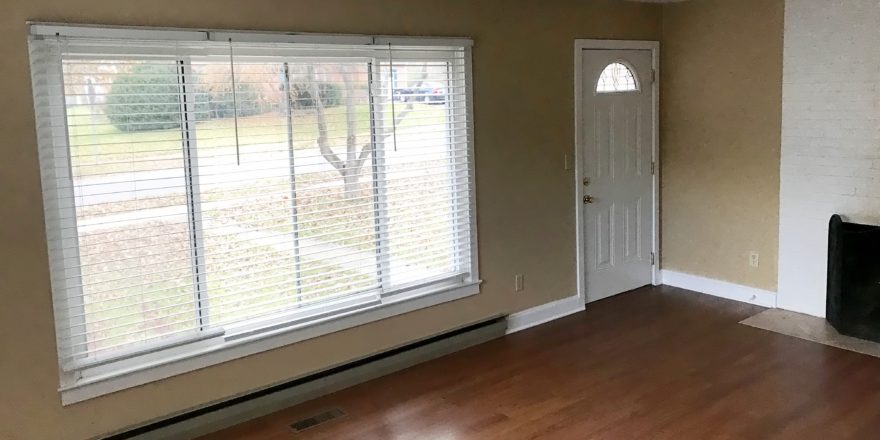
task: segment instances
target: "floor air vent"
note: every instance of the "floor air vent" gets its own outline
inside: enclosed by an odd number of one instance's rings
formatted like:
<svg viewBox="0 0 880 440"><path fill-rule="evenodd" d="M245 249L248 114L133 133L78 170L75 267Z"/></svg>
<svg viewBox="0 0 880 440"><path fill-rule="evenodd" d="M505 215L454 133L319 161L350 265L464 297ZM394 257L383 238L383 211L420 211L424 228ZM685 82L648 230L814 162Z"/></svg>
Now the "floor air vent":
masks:
<svg viewBox="0 0 880 440"><path fill-rule="evenodd" d="M345 416L345 414L340 408L334 408L313 416L292 423L291 426L294 432L300 432L332 420Z"/></svg>

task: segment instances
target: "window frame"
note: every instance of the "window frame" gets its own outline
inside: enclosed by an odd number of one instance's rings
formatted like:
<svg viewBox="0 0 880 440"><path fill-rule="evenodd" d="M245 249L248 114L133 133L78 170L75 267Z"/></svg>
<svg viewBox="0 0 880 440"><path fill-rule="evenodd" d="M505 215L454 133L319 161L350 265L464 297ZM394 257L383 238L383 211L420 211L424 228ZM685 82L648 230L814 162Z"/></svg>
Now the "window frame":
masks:
<svg viewBox="0 0 880 440"><path fill-rule="evenodd" d="M257 353L409 312L478 294L480 290L477 241L474 159L471 39L349 36L332 35L175 30L144 28L88 27L37 23L29 25L31 36L63 35L70 37L103 38L127 38L142 40L200 41L235 37L237 41L274 42L370 42L371 46L397 44L408 46L434 46L461 47L463 51L465 102L448 106L447 124L454 125L460 116L466 121L463 128L451 129L449 137L467 136L466 171L469 181L470 270L466 273L455 273L404 284L385 290L386 280L381 280L379 291L370 290L346 300L345 304L328 312L300 314L296 311L281 313L275 318L229 326L224 330L209 330L201 316L200 296L207 290L198 280L194 284L195 318L200 322L196 332L138 347L130 352L111 353L104 359L91 360L85 364L63 365L59 342L59 368L61 401L66 405ZM186 107L187 98L186 79L191 73L191 57L158 51L149 55L173 60L178 65L183 132L187 139L181 139L186 181L187 216L192 216L189 233L195 241L200 238L200 209L198 183L198 151L193 130L188 123L193 110ZM75 202L73 197L64 197L51 201L53 192L43 190L45 209L69 214L46 220L67 229L66 239L75 239L79 250ZM53 133L54 149L62 144L63 157L52 158L66 165L68 179L73 180L69 145L65 146L69 141L67 114L50 105L53 132L63 127L64 133ZM392 59L377 57L375 47L363 51L346 51L346 55L370 54L370 87L381 82L373 82L375 67ZM59 258L75 258L77 264L60 264L50 248L53 272L79 266L79 252ZM86 324L76 322L56 307L56 322L66 322L65 330ZM62 87L49 93L52 102L64 104L65 93ZM371 157L373 178L381 165L382 155L373 153ZM374 102L372 90L369 94L371 115L381 110L381 103ZM58 53L57 72L48 73L62 78L63 55ZM236 52L236 56L259 57L261 50L250 53ZM205 264L193 255L194 278L196 269ZM377 184L375 198L377 207L381 196L381 185ZM377 227L377 246L381 245L381 232ZM35 108L40 112L35 85ZM376 143L376 127L370 133ZM106 48L100 48L101 54L107 55ZM73 184L66 190L73 194ZM306 55L309 51L295 50Z"/></svg>

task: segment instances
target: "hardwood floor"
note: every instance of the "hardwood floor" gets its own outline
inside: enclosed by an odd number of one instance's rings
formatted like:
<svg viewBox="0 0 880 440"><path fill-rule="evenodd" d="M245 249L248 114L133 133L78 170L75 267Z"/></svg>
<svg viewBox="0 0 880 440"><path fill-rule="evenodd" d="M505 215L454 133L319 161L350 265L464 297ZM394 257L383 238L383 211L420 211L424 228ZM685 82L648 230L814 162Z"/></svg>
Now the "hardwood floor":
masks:
<svg viewBox="0 0 880 440"><path fill-rule="evenodd" d="M509 336L222 431L203 439L445 439L711 439L871 439L880 437L880 359L845 351L737 324L760 308L667 287L645 288L590 305L585 312ZM296 434L289 423L338 406L348 415Z"/></svg>

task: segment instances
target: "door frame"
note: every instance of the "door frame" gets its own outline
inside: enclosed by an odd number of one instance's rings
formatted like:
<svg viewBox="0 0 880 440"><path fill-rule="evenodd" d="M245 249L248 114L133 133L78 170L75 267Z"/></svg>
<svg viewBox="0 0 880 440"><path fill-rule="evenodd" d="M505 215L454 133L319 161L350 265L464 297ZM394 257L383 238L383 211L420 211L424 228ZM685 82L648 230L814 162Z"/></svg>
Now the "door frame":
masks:
<svg viewBox="0 0 880 440"><path fill-rule="evenodd" d="M586 267L586 238L584 234L585 221L582 201L585 191L582 184L584 171L583 160L584 151L583 130L580 125L583 105L583 91L584 87L582 54L583 50L650 50L652 55L653 82L651 83L653 115L652 144L652 160L654 167L652 178L652 228L651 251L654 255L652 270L652 285L660 285L660 254L659 250L660 228L660 173L661 167L659 149L659 123L660 41L576 39L574 43L575 143L575 197L577 237L576 256L578 297L586 303L587 272Z"/></svg>

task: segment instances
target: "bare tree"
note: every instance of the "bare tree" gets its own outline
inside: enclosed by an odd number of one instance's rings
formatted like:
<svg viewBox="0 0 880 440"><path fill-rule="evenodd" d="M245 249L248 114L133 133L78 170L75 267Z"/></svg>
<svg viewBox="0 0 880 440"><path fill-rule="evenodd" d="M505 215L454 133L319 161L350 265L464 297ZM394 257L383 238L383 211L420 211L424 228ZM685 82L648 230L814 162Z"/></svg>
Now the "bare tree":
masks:
<svg viewBox="0 0 880 440"><path fill-rule="evenodd" d="M359 176L366 161L373 151L373 140L359 144L357 137L357 125L355 107L355 95L349 69L346 65L341 67L345 89L343 98L346 109L346 127L347 131L345 152L343 157L334 152L329 143L327 124L326 111L321 98L314 66L308 65L307 84L317 116L318 137L317 142L321 154L340 174L343 179L346 197L349 198L355 196ZM394 130L413 109L412 103L405 103L403 110L396 113L392 127L383 127L381 132L376 133L375 144L382 143L394 134Z"/></svg>

